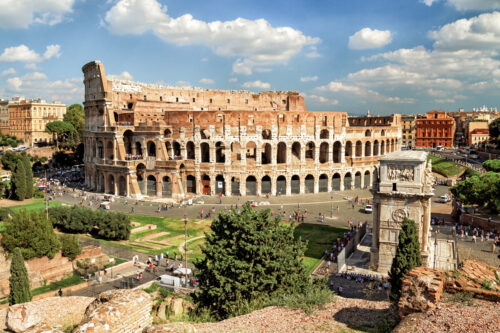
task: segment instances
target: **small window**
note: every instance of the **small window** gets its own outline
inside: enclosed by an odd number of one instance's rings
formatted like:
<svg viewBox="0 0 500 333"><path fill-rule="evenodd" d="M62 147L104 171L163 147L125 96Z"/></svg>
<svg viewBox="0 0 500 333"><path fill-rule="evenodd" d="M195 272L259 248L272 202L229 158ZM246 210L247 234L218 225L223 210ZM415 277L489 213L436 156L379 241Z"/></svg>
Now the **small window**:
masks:
<svg viewBox="0 0 500 333"><path fill-rule="evenodd" d="M393 189L393 191L397 191L397 183L393 183L392 191Z"/></svg>
<svg viewBox="0 0 500 333"><path fill-rule="evenodd" d="M161 100L159 101L163 101L163 99L161 95L159 99Z"/></svg>
<svg viewBox="0 0 500 333"><path fill-rule="evenodd" d="M192 98L192 101L193 103L196 102L196 98Z"/></svg>
<svg viewBox="0 0 500 333"><path fill-rule="evenodd" d="M211 97L209 100L209 103L213 103L213 99Z"/></svg>
<svg viewBox="0 0 500 333"><path fill-rule="evenodd" d="M227 99L227 104L230 104L230 99Z"/></svg>
<svg viewBox="0 0 500 333"><path fill-rule="evenodd" d="M248 104L248 99L245 99L245 104Z"/></svg>
<svg viewBox="0 0 500 333"><path fill-rule="evenodd" d="M176 102L179 102L179 98L177 96L176 98Z"/></svg>
<svg viewBox="0 0 500 333"><path fill-rule="evenodd" d="M286 100L282 100L282 103L285 104L286 104Z"/></svg>
<svg viewBox="0 0 500 333"><path fill-rule="evenodd" d="M144 95L144 101L147 101L147 97L148 96Z"/></svg>

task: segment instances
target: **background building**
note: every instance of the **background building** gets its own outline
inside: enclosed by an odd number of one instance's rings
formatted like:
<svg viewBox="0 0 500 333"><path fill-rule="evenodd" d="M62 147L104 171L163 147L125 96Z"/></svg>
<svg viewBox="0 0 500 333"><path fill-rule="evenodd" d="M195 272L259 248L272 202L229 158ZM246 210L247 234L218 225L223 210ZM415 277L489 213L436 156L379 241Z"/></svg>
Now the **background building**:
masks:
<svg viewBox="0 0 500 333"><path fill-rule="evenodd" d="M467 112L462 108L457 112L450 112L449 115L454 118L455 124L454 144L459 147L464 146L470 145L470 141L469 132L470 132L477 128L487 128L487 126L485 127L480 124L473 124L473 128L469 128L469 123L476 121L485 121L488 125L494 120L500 116L500 112L498 112L496 108L488 108L484 106L480 108L475 108L471 111Z"/></svg>
<svg viewBox="0 0 500 333"><path fill-rule="evenodd" d="M426 117L417 119L416 122L417 133L415 147L436 147L440 146L445 147L453 147L454 133L454 119L448 115L448 112L436 110L427 112Z"/></svg>
<svg viewBox="0 0 500 333"><path fill-rule="evenodd" d="M9 125L9 103L10 101L2 99L0 99L0 132L5 135L10 134Z"/></svg>
<svg viewBox="0 0 500 333"><path fill-rule="evenodd" d="M66 110L66 106L60 102L49 103L40 99L31 99L27 100L20 98L15 98L8 104L9 112L9 119L10 135L15 135L18 139L23 140L26 145L32 146L41 143L50 143L53 139L52 135L44 131L47 123L58 120L62 121Z"/></svg>
<svg viewBox="0 0 500 333"><path fill-rule="evenodd" d="M402 146L407 148L410 149L415 146L416 132L416 120L418 116L416 115L402 115Z"/></svg>
<svg viewBox="0 0 500 333"><path fill-rule="evenodd" d="M296 92L272 92L226 91L162 86L128 81L107 80L103 64L95 61L83 66L85 90L85 129L84 133L86 184L92 190L126 196L156 196L182 198L200 194L249 195L281 195L338 191L350 188L371 186L378 178L378 159L389 152L401 150L401 115L382 117L348 117L346 112L308 112L303 98Z"/></svg>

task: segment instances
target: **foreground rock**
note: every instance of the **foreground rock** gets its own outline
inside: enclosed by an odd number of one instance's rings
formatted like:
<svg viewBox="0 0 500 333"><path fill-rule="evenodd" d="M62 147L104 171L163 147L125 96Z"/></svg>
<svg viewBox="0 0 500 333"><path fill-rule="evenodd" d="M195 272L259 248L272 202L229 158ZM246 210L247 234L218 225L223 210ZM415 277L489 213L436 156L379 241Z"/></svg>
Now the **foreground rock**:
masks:
<svg viewBox="0 0 500 333"><path fill-rule="evenodd" d="M435 308L441 298L443 291L445 279L443 272L425 267L422 266L412 269L406 276L403 282L401 296L398 304L398 308L400 316L403 317L411 313L418 312L425 312Z"/></svg>
<svg viewBox="0 0 500 333"><path fill-rule="evenodd" d="M7 314L7 327L12 331L17 333L26 331L31 328L35 328L35 326L44 327L67 327L76 325L80 323L84 317L85 311L94 298L73 296L71 297L51 297L32 302L14 305L9 308ZM33 330L29 332L37 332Z"/></svg>
<svg viewBox="0 0 500 333"><path fill-rule="evenodd" d="M94 332L139 333L152 324L152 317L151 313L152 307L152 299L150 295L141 290L110 290L100 294L96 300L90 304L85 314L85 319L73 332L83 333Z"/></svg>

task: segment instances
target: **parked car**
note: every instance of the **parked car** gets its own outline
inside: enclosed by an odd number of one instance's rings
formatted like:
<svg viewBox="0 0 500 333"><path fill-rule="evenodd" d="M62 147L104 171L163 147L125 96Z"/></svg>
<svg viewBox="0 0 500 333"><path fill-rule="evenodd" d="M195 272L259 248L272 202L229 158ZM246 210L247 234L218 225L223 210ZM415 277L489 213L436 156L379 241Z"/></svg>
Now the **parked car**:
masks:
<svg viewBox="0 0 500 333"><path fill-rule="evenodd" d="M367 213L367 214L372 213L372 205L368 204L367 204L364 209L364 212Z"/></svg>
<svg viewBox="0 0 500 333"><path fill-rule="evenodd" d="M441 203L446 203L450 201L450 198L446 195L442 195L444 196L440 196L439 201Z"/></svg>

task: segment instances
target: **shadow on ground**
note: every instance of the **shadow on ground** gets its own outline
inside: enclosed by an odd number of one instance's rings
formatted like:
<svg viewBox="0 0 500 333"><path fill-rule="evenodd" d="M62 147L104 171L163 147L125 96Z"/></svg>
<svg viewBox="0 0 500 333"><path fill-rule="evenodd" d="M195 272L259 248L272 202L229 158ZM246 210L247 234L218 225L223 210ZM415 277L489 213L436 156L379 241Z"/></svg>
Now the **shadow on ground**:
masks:
<svg viewBox="0 0 500 333"><path fill-rule="evenodd" d="M333 317L336 321L343 323L351 329L369 332L391 332L398 322L398 318L392 307L387 309L371 309L355 307L352 307L343 309L336 313Z"/></svg>

